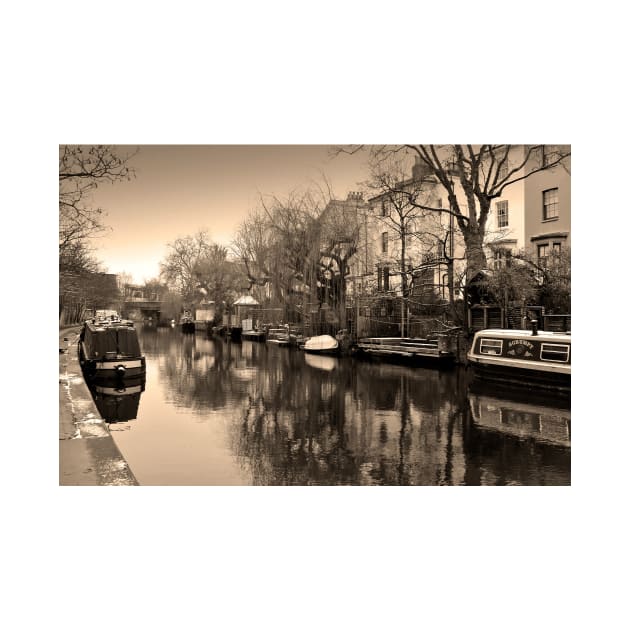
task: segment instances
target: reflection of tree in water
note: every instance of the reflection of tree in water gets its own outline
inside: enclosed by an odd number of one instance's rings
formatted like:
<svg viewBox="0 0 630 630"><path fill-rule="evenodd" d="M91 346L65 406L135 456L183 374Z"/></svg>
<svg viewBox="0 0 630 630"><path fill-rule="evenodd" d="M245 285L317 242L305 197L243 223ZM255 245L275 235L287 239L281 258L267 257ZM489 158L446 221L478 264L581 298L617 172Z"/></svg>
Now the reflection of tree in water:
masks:
<svg viewBox="0 0 630 630"><path fill-rule="evenodd" d="M243 409L241 426L233 431L233 447L245 466L251 468L254 484L431 484L452 482L454 462L452 456L448 464L447 442L448 428L444 423L449 421L452 430L457 415L447 413L451 406L441 394L448 391L452 383L443 381L444 375L428 370L418 372L397 366L346 363L341 361L333 372L298 369L285 362L286 370L272 387L263 370L256 391L252 391ZM286 353L298 359L298 353Z"/></svg>
<svg viewBox="0 0 630 630"><path fill-rule="evenodd" d="M358 484L358 470L353 453L348 447L344 429L345 407L345 394L349 372L340 368L331 373L305 367L303 355L296 352L281 350L271 358L277 369L261 370L243 411L240 425L234 425L232 435L233 447L243 464L251 470L254 483L279 485L340 484Z"/></svg>
<svg viewBox="0 0 630 630"><path fill-rule="evenodd" d="M205 334L183 335L176 330L166 330L166 334L158 335L158 362L160 379L166 387L170 402L175 405L192 409L200 413L209 409L221 409L231 402L241 400L245 394L242 382L238 377L239 370L252 366L241 355L239 344L226 343L222 340L209 338Z"/></svg>
<svg viewBox="0 0 630 630"><path fill-rule="evenodd" d="M252 342L232 343L199 335L187 337L170 330L142 339L146 354L154 352L160 378L172 402L194 410L200 417L213 418L207 411L221 411L226 423L230 447L245 469L250 470L254 484L386 484L439 485L493 483L548 483L555 480L566 483L570 469L569 454L507 436L487 434L472 423L467 391L469 378L464 370L444 371L336 358L325 367L306 362L304 354L292 349L278 348Z"/></svg>

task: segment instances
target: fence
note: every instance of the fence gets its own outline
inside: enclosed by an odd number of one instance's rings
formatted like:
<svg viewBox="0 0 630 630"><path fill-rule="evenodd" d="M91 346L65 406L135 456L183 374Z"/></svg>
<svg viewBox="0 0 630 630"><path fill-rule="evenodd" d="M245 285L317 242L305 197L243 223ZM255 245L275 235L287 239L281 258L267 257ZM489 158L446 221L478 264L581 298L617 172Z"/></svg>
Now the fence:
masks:
<svg viewBox="0 0 630 630"><path fill-rule="evenodd" d="M571 314L551 315L545 314L544 307L535 305L519 306L511 306L506 309L497 305L478 305L470 308L468 318L470 330L475 331L488 328L522 329L530 327L527 318L536 319L540 330L559 332L571 331Z"/></svg>

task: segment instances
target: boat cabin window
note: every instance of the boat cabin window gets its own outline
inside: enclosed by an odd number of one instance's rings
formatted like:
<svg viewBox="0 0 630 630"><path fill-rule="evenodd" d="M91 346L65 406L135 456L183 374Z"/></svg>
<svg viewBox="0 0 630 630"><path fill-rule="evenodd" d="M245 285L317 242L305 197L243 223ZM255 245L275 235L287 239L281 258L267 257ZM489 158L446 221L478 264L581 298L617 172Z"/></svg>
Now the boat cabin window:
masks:
<svg viewBox="0 0 630 630"><path fill-rule="evenodd" d="M500 355L502 352L502 346L503 342L502 340L494 339L482 338L480 344L480 354Z"/></svg>
<svg viewBox="0 0 630 630"><path fill-rule="evenodd" d="M568 362L570 346L563 344L553 344L543 343L541 346L541 360L560 362Z"/></svg>

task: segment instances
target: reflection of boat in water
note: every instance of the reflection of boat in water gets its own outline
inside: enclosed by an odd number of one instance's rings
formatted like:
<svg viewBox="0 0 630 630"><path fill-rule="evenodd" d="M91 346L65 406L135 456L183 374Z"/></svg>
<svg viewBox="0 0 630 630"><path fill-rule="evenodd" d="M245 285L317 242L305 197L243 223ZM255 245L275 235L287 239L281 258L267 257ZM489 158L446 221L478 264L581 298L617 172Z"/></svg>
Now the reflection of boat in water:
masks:
<svg viewBox="0 0 630 630"><path fill-rule="evenodd" d="M482 380L517 384L561 391L570 392L571 362L571 334L540 331L534 330L524 330L485 329L476 333L468 357L473 367L475 376Z"/></svg>
<svg viewBox="0 0 630 630"><path fill-rule="evenodd" d="M303 346L305 352L313 354L336 354L339 350L339 341L330 335L319 335L306 339Z"/></svg>
<svg viewBox="0 0 630 630"><path fill-rule="evenodd" d="M311 367L322 370L327 371L332 371L337 367L338 363L338 359L334 357L317 354L305 354L304 357L305 363Z"/></svg>
<svg viewBox="0 0 630 630"><path fill-rule="evenodd" d="M471 391L469 393L469 401L474 421L479 429L491 431L495 431L511 435L520 439L532 439L570 448L571 427L570 410L559 404L555 406L549 406L546 400L541 400L532 396L526 401Z"/></svg>
<svg viewBox="0 0 630 630"><path fill-rule="evenodd" d="M241 334L241 338L245 340L259 341L261 342L265 341L265 331L256 329L252 329L250 330L243 330Z"/></svg>
<svg viewBox="0 0 630 630"><path fill-rule="evenodd" d="M104 420L110 423L133 420L137 417L141 393L144 391L144 383L126 387L121 384L100 385L96 385L91 388L94 401L101 416Z"/></svg>
<svg viewBox="0 0 630 630"><path fill-rule="evenodd" d="M105 319L93 319L85 322L79 337L79 357L80 363L88 380L92 380L96 378L129 378L142 377L146 374L145 358L141 353L138 337L133 322L119 319L112 315Z"/></svg>

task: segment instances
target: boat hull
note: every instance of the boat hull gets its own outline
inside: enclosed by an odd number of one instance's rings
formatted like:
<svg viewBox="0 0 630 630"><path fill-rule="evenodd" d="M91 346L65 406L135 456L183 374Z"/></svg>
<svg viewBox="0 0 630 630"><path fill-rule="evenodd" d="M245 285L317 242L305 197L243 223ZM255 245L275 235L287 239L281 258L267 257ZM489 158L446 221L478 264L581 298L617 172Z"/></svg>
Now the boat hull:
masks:
<svg viewBox="0 0 630 630"><path fill-rule="evenodd" d="M547 390L570 392L571 384L571 377L570 373L551 372L500 364L489 364L477 362L472 362L473 375L477 380L527 388L541 388Z"/></svg>

